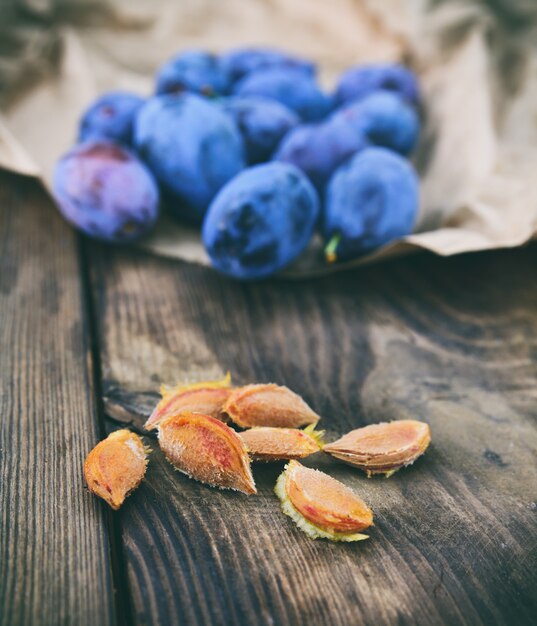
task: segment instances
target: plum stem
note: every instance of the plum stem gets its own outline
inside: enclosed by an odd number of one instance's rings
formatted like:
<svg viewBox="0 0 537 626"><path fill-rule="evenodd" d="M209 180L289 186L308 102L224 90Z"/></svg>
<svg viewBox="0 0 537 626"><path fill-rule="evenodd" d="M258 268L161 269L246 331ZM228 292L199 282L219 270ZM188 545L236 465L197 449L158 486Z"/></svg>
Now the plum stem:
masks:
<svg viewBox="0 0 537 626"><path fill-rule="evenodd" d="M326 246L324 250L325 256L328 263L334 263L337 259L337 249L341 241L341 233L337 232L331 237Z"/></svg>

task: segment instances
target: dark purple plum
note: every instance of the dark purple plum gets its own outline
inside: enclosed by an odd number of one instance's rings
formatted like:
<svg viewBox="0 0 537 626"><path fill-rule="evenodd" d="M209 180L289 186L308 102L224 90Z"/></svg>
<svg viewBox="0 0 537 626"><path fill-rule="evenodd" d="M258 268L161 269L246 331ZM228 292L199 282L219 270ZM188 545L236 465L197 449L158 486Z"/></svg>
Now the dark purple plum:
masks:
<svg viewBox="0 0 537 626"><path fill-rule="evenodd" d="M79 141L85 141L91 139L106 139L126 145L131 145L133 124L138 111L144 103L144 98L132 93L124 91L111 91L100 96L83 114L79 127Z"/></svg>
<svg viewBox="0 0 537 626"><path fill-rule="evenodd" d="M335 100L338 106L361 99L379 90L389 91L398 95L409 103L417 105L420 99L419 86L416 75L403 65L391 63L378 63L356 66L344 72L340 78L335 91Z"/></svg>
<svg viewBox="0 0 537 626"><path fill-rule="evenodd" d="M336 171L327 188L322 224L323 234L327 243L325 250L327 261L352 259L411 233L415 223L419 205L419 184L417 176L408 161L399 155L384 148L371 147L365 149L354 156L351 160Z"/></svg>
<svg viewBox="0 0 537 626"><path fill-rule="evenodd" d="M203 225L202 238L213 265L219 271L234 278L246 280L266 277L282 269L300 255L311 239L319 214L319 200L314 188L301 171L291 165L273 162L248 168L232 180L220 191L211 204Z"/></svg>
<svg viewBox="0 0 537 626"><path fill-rule="evenodd" d="M157 220L159 209L159 194L157 184L149 171L131 152L117 144L102 140L92 140L77 145L58 161L55 169L53 181L53 193L62 214L68 221L85 234L104 241L119 243L129 242L138 238L149 231Z"/></svg>
<svg viewBox="0 0 537 626"><path fill-rule="evenodd" d="M228 72L216 55L204 51L194 50L188 50L174 57L162 66L157 73L156 84L156 94L192 92L208 97L212 97L227 94L230 84Z"/></svg>
<svg viewBox="0 0 537 626"><path fill-rule="evenodd" d="M226 100L223 104L224 110L232 116L241 133L244 143L247 162L252 165L269 160L275 150L285 135L300 122L298 116L292 111L277 101L259 97L233 97Z"/></svg>
<svg viewBox="0 0 537 626"><path fill-rule="evenodd" d="M317 121L323 119L330 111L332 104L331 99L321 91L314 78L299 69L276 67L265 70L253 72L247 75L233 87L233 93L237 96L259 96L274 99L297 113L303 121Z"/></svg>
<svg viewBox="0 0 537 626"><path fill-rule="evenodd" d="M313 77L316 72L315 64L309 61L289 54L281 51L269 48L255 47L247 47L229 51L220 56L223 65L227 70L229 76L232 83L235 83L250 73L261 70L266 70L270 68L290 68L299 70L308 75Z"/></svg>
<svg viewBox="0 0 537 626"><path fill-rule="evenodd" d="M168 94L151 98L140 111L135 124L134 141L137 150L161 184L168 198L172 200L169 204L172 211L179 217L195 223L201 223L211 200L222 186L244 167L243 144L239 131L231 118L220 107L201 97L188 93L178 94Z"/></svg>

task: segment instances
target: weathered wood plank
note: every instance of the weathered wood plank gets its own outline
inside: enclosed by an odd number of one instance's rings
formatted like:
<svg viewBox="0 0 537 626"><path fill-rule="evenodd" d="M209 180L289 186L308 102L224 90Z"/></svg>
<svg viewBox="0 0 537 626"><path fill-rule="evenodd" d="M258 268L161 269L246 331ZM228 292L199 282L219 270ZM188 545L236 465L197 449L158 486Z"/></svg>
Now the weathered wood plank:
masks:
<svg viewBox="0 0 537 626"><path fill-rule="evenodd" d="M235 284L206 269L169 262L132 251L95 248L92 256L95 295L99 322L104 394L121 420L121 401L129 411L141 397L133 418L138 425L160 382L211 377L230 369L238 383L267 380L286 384L298 392L324 417L322 425L332 436L371 422L413 416L431 423L434 444L422 460L391 478L366 479L360 472L319 454L309 461L355 488L374 509L377 519L369 541L348 546L307 539L280 511L272 490L281 466L268 465L254 468L260 495L249 497L210 489L174 472L161 456L154 441L148 477L119 514L125 545L136 624L484 624L530 624L537 612L537 481L535 412L537 381L537 248L447 260L421 256L321 280Z"/></svg>
<svg viewBox="0 0 537 626"><path fill-rule="evenodd" d="M35 182L2 173L0 177L0 245L2 260L0 272L0 624L6 626L29 625L106 625L115 623L115 614L106 519L103 510L84 488L82 469L84 456L100 437L88 361L88 330L82 304L76 237L57 215L45 193Z"/></svg>

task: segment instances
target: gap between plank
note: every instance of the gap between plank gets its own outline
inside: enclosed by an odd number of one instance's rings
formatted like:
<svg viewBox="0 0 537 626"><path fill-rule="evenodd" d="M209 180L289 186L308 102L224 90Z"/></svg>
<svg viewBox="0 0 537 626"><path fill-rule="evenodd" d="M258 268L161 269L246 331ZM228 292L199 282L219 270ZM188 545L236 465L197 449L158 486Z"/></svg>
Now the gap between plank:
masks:
<svg viewBox="0 0 537 626"><path fill-rule="evenodd" d="M92 292L90 271L88 257L87 243L81 235L77 233L79 263L81 279L82 304L88 321L89 347L89 360L88 369L95 399L98 427L101 439L106 438L105 418L102 389L100 349L98 329L98 323L94 297ZM119 517L106 505L106 517L108 532L112 573L113 591L118 626L128 626L133 623L132 618L132 606L126 566L126 560L123 548L121 526Z"/></svg>

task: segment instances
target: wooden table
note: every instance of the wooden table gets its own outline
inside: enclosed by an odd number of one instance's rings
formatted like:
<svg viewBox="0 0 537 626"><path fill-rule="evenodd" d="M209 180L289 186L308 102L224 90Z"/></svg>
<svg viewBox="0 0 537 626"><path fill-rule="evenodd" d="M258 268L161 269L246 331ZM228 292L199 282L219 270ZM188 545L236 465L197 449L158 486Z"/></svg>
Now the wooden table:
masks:
<svg viewBox="0 0 537 626"><path fill-rule="evenodd" d="M444 260L423 254L323 279L236 284L207 269L153 257L133 249L105 247L81 239L60 219L42 189L33 181L5 174L0 176L0 230L2 258L0 273L0 416L0 623L4 626L26 625L193 624L333 625L536 624L537 611L537 247ZM310 461L356 489L375 510L376 522L368 541L349 545L309 540L281 513L272 488L282 465L255 467L259 495L250 497L208 488L173 471L153 441L147 478L117 514L85 489L82 474L83 458L98 440L124 420L137 426L155 399L160 382L215 377L230 369L236 382L267 381L289 384L322 415L329 438L369 422L414 417L430 422L434 441L424 458L389 479L367 479L360 472L319 454Z"/></svg>

